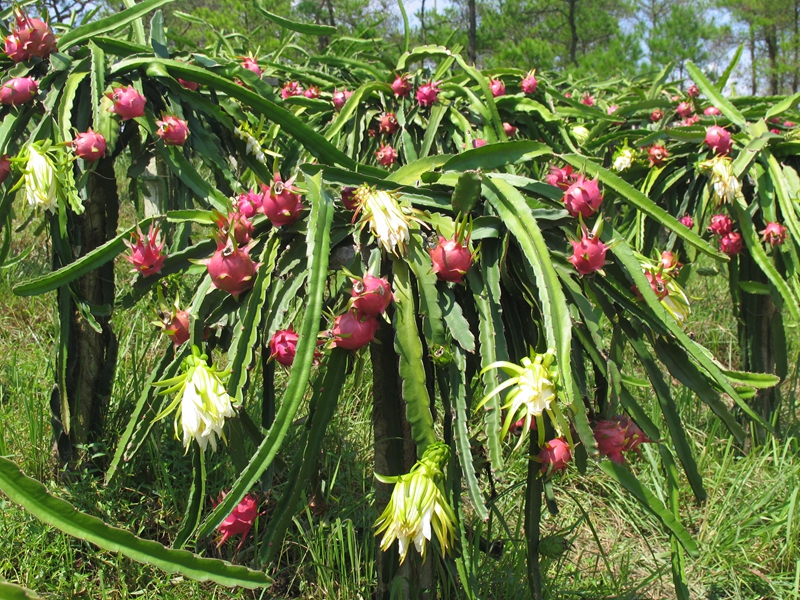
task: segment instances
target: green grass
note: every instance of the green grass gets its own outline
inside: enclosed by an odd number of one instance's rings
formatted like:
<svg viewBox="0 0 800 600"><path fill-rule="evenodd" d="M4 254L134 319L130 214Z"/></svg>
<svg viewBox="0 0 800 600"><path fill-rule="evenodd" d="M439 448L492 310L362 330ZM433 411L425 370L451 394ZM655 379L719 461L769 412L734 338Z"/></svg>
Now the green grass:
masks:
<svg viewBox="0 0 800 600"><path fill-rule="evenodd" d="M265 591L232 590L175 577L106 552L52 530L0 496L0 577L37 591L43 598L184 599L248 598L367 599L375 582L372 492L373 488L370 371L367 363L350 385L328 430L314 488L306 491L276 565L269 570L276 583ZM700 558L686 560L692 599L800 598L800 464L796 437L770 438L746 451L735 446L707 408L673 383L673 390L710 498L702 505L695 504L686 480L681 480L682 519L700 545ZM48 405L56 331L50 298L15 298L10 290L15 282L35 274L37 262L29 260L0 273L0 455L10 456L30 475L48 483L49 489L87 512L144 537L169 544L179 529L191 475L181 444L173 438L169 418L140 453L107 488L100 473L88 471L68 476L57 472L52 455ZM559 514L544 516L543 535L563 533L572 545L561 557L542 560L548 599L606 598L673 598L668 537L655 520L591 463L585 476L572 467L554 482ZM521 514L525 460L520 453L498 484L490 522L470 522L474 535L503 548L502 554L473 554L481 599L528 599ZM145 306L115 318L120 342L120 368L108 417L109 446L92 448L94 452L110 454L154 359L166 343L150 326ZM738 362L735 324L730 315L723 278L696 278L690 288L694 312L687 327L727 365ZM261 494L263 515L239 552L236 539L217 549L215 540L201 541L194 551L253 567L259 539L275 497ZM663 498L665 494L656 449L647 445L632 466L641 480ZM208 495L214 495L236 472L223 452L208 459ZM782 387L784 431L795 431L796 372ZM278 494L288 471L279 459L274 472ZM651 393L638 396L651 415L659 414ZM798 339L793 334L788 350L791 364L797 363ZM298 441L295 431L283 456L290 456ZM46 251L34 258L46 266ZM254 407L252 395L245 404Z"/></svg>

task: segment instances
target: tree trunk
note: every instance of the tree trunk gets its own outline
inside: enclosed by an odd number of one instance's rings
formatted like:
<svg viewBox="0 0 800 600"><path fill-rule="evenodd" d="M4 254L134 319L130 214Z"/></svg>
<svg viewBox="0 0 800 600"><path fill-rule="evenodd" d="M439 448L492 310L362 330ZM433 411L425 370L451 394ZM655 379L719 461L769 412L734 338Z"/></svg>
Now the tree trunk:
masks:
<svg viewBox="0 0 800 600"><path fill-rule="evenodd" d="M420 10L420 25L422 40L423 45L427 43L427 33L425 23L425 12L426 4L425 0L422 0Z"/></svg>
<svg viewBox="0 0 800 600"><path fill-rule="evenodd" d="M68 328L68 344L60 350L67 353L64 380L57 374L57 385L51 400L60 463L76 466L86 458L77 455L78 446L84 446L102 439L103 423L112 390L117 354L117 341L110 324L110 310L114 301L114 266L112 260L78 279L68 288L63 286L59 291L59 303L61 307L62 328ZM103 158L96 163L96 168L89 177L88 190L84 214L73 217L72 241L78 258L87 254L116 235L118 212L117 186L113 158ZM99 314L92 314L93 324L86 315L92 311ZM84 303L83 315L77 302ZM67 407L60 406L66 400Z"/></svg>
<svg viewBox="0 0 800 600"><path fill-rule="evenodd" d="M476 0L468 0L469 20L469 30L468 34L469 38L468 43L468 58L471 64L475 66L477 59L476 37L477 23Z"/></svg>
<svg viewBox="0 0 800 600"><path fill-rule="evenodd" d="M749 44L751 68L751 95L757 95L757 80L756 57L755 51L756 51L755 29L751 24L749 31L750 36L749 39Z"/></svg>
<svg viewBox="0 0 800 600"><path fill-rule="evenodd" d="M775 26L765 27L765 42L767 47L767 51L770 69L769 75L770 87L770 94L775 95L780 94L780 85L778 67L778 45L777 32Z"/></svg>
<svg viewBox="0 0 800 600"><path fill-rule="evenodd" d="M569 59L572 64L578 66L577 57L578 36L577 31L576 16L577 0L569 0L569 7L568 18L570 30L570 38Z"/></svg>

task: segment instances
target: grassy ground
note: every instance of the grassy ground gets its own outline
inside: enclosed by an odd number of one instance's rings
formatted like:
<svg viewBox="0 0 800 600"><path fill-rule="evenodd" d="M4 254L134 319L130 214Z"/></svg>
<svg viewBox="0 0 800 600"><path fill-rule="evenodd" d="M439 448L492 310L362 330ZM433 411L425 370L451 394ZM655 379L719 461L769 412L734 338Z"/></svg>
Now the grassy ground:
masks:
<svg viewBox="0 0 800 600"><path fill-rule="evenodd" d="M197 599L274 597L344 599L368 598L373 582L372 489L369 366L364 376L352 385L329 428L320 463L320 484L309 507L297 514L279 562L271 573L276 583L262 594L184 580L105 552L50 529L0 496L0 577L32 589L47 598L94 598ZM708 599L800 598L800 463L796 438L770 438L747 453L736 447L703 405L683 389L673 389L708 491L709 501L696 505L684 480L681 492L683 520L701 546L700 558L686 560L692 597ZM52 491L70 500L79 508L147 538L168 543L178 530L190 477L179 442L173 439L168 424L111 485L104 488L100 474L87 471L78 477L58 478L52 458L48 400L52 379L55 326L49 298L18 299L9 291L15 282L35 274L36 264L47 265L44 252L20 265L0 271L0 455L10 456L30 475L48 483ZM545 533L566 532L572 547L559 558L543 560L549 598L673 598L670 568L670 541L658 524L599 470L590 466L585 476L570 468L555 484L560 514L544 518ZM497 511L481 532L491 542L502 542L503 553L477 556L481 598L496 599L527 598L521 522L523 457L498 484ZM112 439L121 429L149 362L163 340L153 334L143 309L117 318L121 366L107 425ZM736 364L736 335L722 278L697 278L690 289L695 311L688 327L723 363ZM262 520L239 552L232 541L217 549L212 541L197 547L196 552L251 565ZM632 465L641 479L664 498L656 450L644 444L642 457ZM210 491L230 476L230 464L219 458L208 467ZM792 422L797 374L783 386L784 420ZM654 399L643 393L639 399L657 415ZM788 350L794 363L799 346L795 334ZM285 471L278 465L275 478L279 485ZM113 452L113 447L92 449L98 453Z"/></svg>

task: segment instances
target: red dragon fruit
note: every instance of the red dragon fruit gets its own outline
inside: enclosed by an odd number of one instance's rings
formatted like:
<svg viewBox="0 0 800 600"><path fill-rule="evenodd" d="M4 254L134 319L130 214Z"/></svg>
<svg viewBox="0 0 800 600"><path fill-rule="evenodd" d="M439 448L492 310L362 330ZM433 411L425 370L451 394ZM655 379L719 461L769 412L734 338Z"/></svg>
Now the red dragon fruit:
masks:
<svg viewBox="0 0 800 600"><path fill-rule="evenodd" d="M394 113L392 112L388 112L381 116L379 122L379 133L387 135L393 134L397 132L399 128L399 124Z"/></svg>
<svg viewBox="0 0 800 600"><path fill-rule="evenodd" d="M535 77L535 72L531 71L522 79L520 84L522 92L527 95L531 95L535 93L538 85L538 83Z"/></svg>
<svg viewBox="0 0 800 600"><path fill-rule="evenodd" d="M684 101L679 103L676 109L677 114L684 119L691 117L693 113L693 106L688 102Z"/></svg>
<svg viewBox="0 0 800 600"><path fill-rule="evenodd" d="M633 421L626 415L615 415L612 420L617 422L623 433L624 439L623 451L629 451L640 452L638 448L642 443L651 443L651 441Z"/></svg>
<svg viewBox="0 0 800 600"><path fill-rule="evenodd" d="M303 91L300 86L299 82L294 81L290 81L285 83L281 91L281 97L285 100L291 97L297 96L301 95Z"/></svg>
<svg viewBox="0 0 800 600"><path fill-rule="evenodd" d="M600 420L592 426L594 437L600 454L619 464L624 463L623 453L626 443L626 439L625 432L618 421L610 420Z"/></svg>
<svg viewBox="0 0 800 600"><path fill-rule="evenodd" d="M258 514L257 501L251 494L247 494L242 500L217 528L223 534L217 545L218 549L226 540L232 536L241 534L241 540L237 548L239 550L253 525ZM222 491L217 502L212 502L215 507L223 500L226 494Z"/></svg>
<svg viewBox="0 0 800 600"><path fill-rule="evenodd" d="M473 149L475 149L483 147L487 145L487 140L486 140L482 138L475 138L472 143Z"/></svg>
<svg viewBox="0 0 800 600"><path fill-rule="evenodd" d="M599 236L594 235L585 229L579 241L570 241L573 248L573 254L568 259L573 265L581 276L588 275L597 271L601 270L606 263L606 255L608 247L600 241Z"/></svg>
<svg viewBox="0 0 800 600"><path fill-rule="evenodd" d="M335 90L332 97L332 101L335 109L339 111L344 107L347 102L347 100L351 97L353 92L349 91L345 88L342 90Z"/></svg>
<svg viewBox="0 0 800 600"><path fill-rule="evenodd" d="M542 473L552 473L564 471L569 463L572 459L572 453L569 445L563 438L556 438L547 442L542 446L538 456L541 466Z"/></svg>
<svg viewBox="0 0 800 600"><path fill-rule="evenodd" d="M669 157L669 153L665 146L655 142L648 150L648 159L652 166L656 167L662 165L665 160Z"/></svg>
<svg viewBox="0 0 800 600"><path fill-rule="evenodd" d="M722 127L714 125L706 129L705 143L713 152L719 155L726 155L731 151L733 143L730 133Z"/></svg>
<svg viewBox="0 0 800 600"><path fill-rule="evenodd" d="M28 60L32 57L38 57L44 59L57 50L56 39L48 24L41 20L28 16L17 8L16 15L16 27L5 40L5 53L15 62Z"/></svg>
<svg viewBox="0 0 800 600"><path fill-rule="evenodd" d="M179 310L174 313L169 321L163 329L164 333L170 337L176 347L188 341L190 337L190 317L188 312L184 310Z"/></svg>
<svg viewBox="0 0 800 600"><path fill-rule="evenodd" d="M566 190L577 181L578 177L573 174L573 169L569 165L563 168L559 168L554 165L550 165L549 172L546 178L547 182L551 185L558 187L563 190Z"/></svg>
<svg viewBox="0 0 800 600"><path fill-rule="evenodd" d="M86 132L78 133L72 142L73 150L78 157L88 162L93 162L103 157L106 151L106 142L104 137L99 133L95 132L90 129Z"/></svg>
<svg viewBox="0 0 800 600"><path fill-rule="evenodd" d="M262 70L255 59L251 57L244 57L241 64L242 67L254 73L259 77L262 75Z"/></svg>
<svg viewBox="0 0 800 600"><path fill-rule="evenodd" d="M372 341L380 325L376 317L364 317L360 315L354 309L336 317L331 333L333 337L333 346L351 350L358 350Z"/></svg>
<svg viewBox="0 0 800 600"><path fill-rule="evenodd" d="M357 209L358 203L355 194L357 188L353 187L343 187L341 193L341 201L344 207L348 210L353 211Z"/></svg>
<svg viewBox="0 0 800 600"><path fill-rule="evenodd" d="M237 200L237 207L239 212L244 215L245 218L252 219L256 213L261 212L263 199L262 195L257 193L251 189L247 192L238 195Z"/></svg>
<svg viewBox="0 0 800 600"><path fill-rule="evenodd" d="M764 241L768 243L772 246L779 246L783 244L787 236L787 228L776 222L768 222L764 230L760 233L762 236Z"/></svg>
<svg viewBox="0 0 800 600"><path fill-rule="evenodd" d="M585 105L591 107L595 105L595 98L588 92L586 92L581 99L580 102Z"/></svg>
<svg viewBox="0 0 800 600"><path fill-rule="evenodd" d="M683 265L680 263L676 254L670 251L664 251L661 255L660 262L664 272L668 272L671 276L675 276Z"/></svg>
<svg viewBox="0 0 800 600"><path fill-rule="evenodd" d="M708 106L704 111L704 115L709 116L719 116L722 114L721 112L717 107L713 106Z"/></svg>
<svg viewBox="0 0 800 600"><path fill-rule="evenodd" d="M393 300L393 295L387 278L380 278L367 274L361 279L354 279L353 284L351 305L360 314L366 317L376 316L384 313Z"/></svg>
<svg viewBox="0 0 800 600"><path fill-rule="evenodd" d="M446 239L442 236L439 236L437 245L433 248L429 250L433 266L433 271L437 276L439 280L450 282L461 283L465 275L472 263L472 254L468 247L469 241L468 236L463 244L456 239Z"/></svg>
<svg viewBox="0 0 800 600"><path fill-rule="evenodd" d="M650 120L655 123L659 121L663 118L664 114L662 110L660 109L656 109L651 112L650 116Z"/></svg>
<svg viewBox="0 0 800 600"><path fill-rule="evenodd" d="M506 135L506 136L510 138L515 136L518 132L518 128L514 126L507 122L504 122L503 125L504 131Z"/></svg>
<svg viewBox="0 0 800 600"><path fill-rule="evenodd" d="M4 155L0 155L0 185L9 177L11 169L11 164L9 158L6 154L2 154Z"/></svg>
<svg viewBox="0 0 800 600"><path fill-rule="evenodd" d="M729 216L722 214L716 214L711 217L708 229L710 231L715 235L724 236L732 231L733 223Z"/></svg>
<svg viewBox="0 0 800 600"><path fill-rule="evenodd" d="M146 237L139 228L132 235L132 242L126 242L131 251L131 255L126 258L142 276L146 277L160 272L166 256L163 251L165 242L159 242L159 229L152 224Z"/></svg>
<svg viewBox="0 0 800 600"><path fill-rule="evenodd" d="M682 120L679 125L683 127L688 127L699 123L700 119L699 115L692 115Z"/></svg>
<svg viewBox="0 0 800 600"><path fill-rule="evenodd" d="M196 91L199 87L199 83L185 80L181 78L177 78L177 80L181 86L191 91Z"/></svg>
<svg viewBox="0 0 800 600"><path fill-rule="evenodd" d="M574 217L581 215L585 218L589 217L597 211L602 203L603 197L600 191L598 180L587 180L580 174L576 181L568 187L562 199L569 213Z"/></svg>
<svg viewBox="0 0 800 600"><path fill-rule="evenodd" d="M690 215L685 215L679 219L679 222L686 227L691 229L694 225L694 221L692 216Z"/></svg>
<svg viewBox="0 0 800 600"><path fill-rule="evenodd" d="M695 98L699 96L700 92L697 86L693 84L687 90L687 95L690 97Z"/></svg>
<svg viewBox="0 0 800 600"><path fill-rule="evenodd" d="M505 85L503 81L498 79L491 79L489 83L489 88L491 92L493 97L499 97L505 95Z"/></svg>
<svg viewBox="0 0 800 600"><path fill-rule="evenodd" d="M379 163L384 166L390 166L395 163L397 158L397 154L395 150L391 145L387 145L381 144L380 149L374 153Z"/></svg>
<svg viewBox="0 0 800 600"><path fill-rule="evenodd" d="M285 183L282 182L280 175L276 173L271 187L262 184L263 195L262 210L274 226L280 227L294 223L299 217L304 207L297 189L293 185L293 178Z"/></svg>
<svg viewBox="0 0 800 600"><path fill-rule="evenodd" d="M15 106L30 102L38 93L38 84L32 77L19 77L13 78L4 83L0 89L0 104Z"/></svg>
<svg viewBox="0 0 800 600"><path fill-rule="evenodd" d="M438 95L440 91L438 87L439 82L431 81L422 85L417 89L416 96L417 101L420 107L429 107L438 101Z"/></svg>
<svg viewBox="0 0 800 600"><path fill-rule="evenodd" d="M124 120L140 117L144 115L144 108L146 101L145 97L141 94L132 86L113 88L115 89L105 95L114 102L109 111L118 115Z"/></svg>
<svg viewBox="0 0 800 600"><path fill-rule="evenodd" d="M729 256L738 255L742 250L743 246L743 242L741 234L737 232L729 232L720 238L719 243L720 251Z"/></svg>
<svg viewBox="0 0 800 600"><path fill-rule="evenodd" d="M644 274L652 290L659 301L667 297L669 290L667 286L667 283L662 276L661 272L654 272L650 270L646 270ZM638 286L635 285L631 288L638 300L642 301L644 298L639 289Z"/></svg>
<svg viewBox="0 0 800 600"><path fill-rule="evenodd" d="M303 95L307 98L311 99L315 99L319 97L320 91L318 87L314 86L309 86L305 91Z"/></svg>
<svg viewBox="0 0 800 600"><path fill-rule="evenodd" d="M276 331L273 335L268 344L270 352L270 358L275 360L280 364L287 367L291 366L294 360L296 353L296 348L299 337L297 333L290 327L289 329Z"/></svg>
<svg viewBox="0 0 800 600"><path fill-rule="evenodd" d="M167 146L182 146L185 142L189 134L189 130L187 122L172 115L167 115L161 120L155 121L158 127L156 133Z"/></svg>
<svg viewBox="0 0 800 600"><path fill-rule="evenodd" d="M219 242L216 250L212 257L206 261L207 270L214 286L218 289L228 292L237 300L239 295L253 287L256 269L256 265L248 255L249 248L239 248L234 245L233 240L229 239L226 243Z"/></svg>
<svg viewBox="0 0 800 600"><path fill-rule="evenodd" d="M239 246L244 246L249 242L253 233L253 223L241 212L237 210L229 213L227 217L221 213L218 213L217 223L219 228L219 237L223 242L231 235Z"/></svg>
<svg viewBox="0 0 800 600"><path fill-rule="evenodd" d="M407 96L410 92L412 88L409 78L409 74L405 74L397 76L391 86L393 93L398 97L403 97Z"/></svg>

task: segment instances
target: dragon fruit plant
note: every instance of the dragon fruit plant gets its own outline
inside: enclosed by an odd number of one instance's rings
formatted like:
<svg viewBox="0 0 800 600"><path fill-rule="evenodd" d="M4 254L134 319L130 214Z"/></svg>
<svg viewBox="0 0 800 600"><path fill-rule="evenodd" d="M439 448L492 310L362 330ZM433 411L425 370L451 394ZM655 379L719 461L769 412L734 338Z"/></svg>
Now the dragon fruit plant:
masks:
<svg viewBox="0 0 800 600"><path fill-rule="evenodd" d="M745 430L717 395L724 392L746 415L764 421L745 400L779 379L726 371L685 329L691 311L684 285L699 257L730 269L731 280L764 281L791 313L798 311L794 281L798 220L792 200L800 181L782 136L768 132L756 101L743 114L690 67L699 88L731 121L722 128L708 115L689 127L680 124L675 94L698 110L704 99L671 90L642 105L636 92L617 93L586 81L579 90L528 65L494 80L445 47L408 48L390 67L356 45L350 60L311 56L294 65L254 58L250 48L206 48L203 61L171 49L148 51L138 7L120 12L102 37L90 25L58 28L58 78L42 46L52 46L40 25L39 59L26 78L0 80L2 130L16 132L0 150L8 159L0 203L9 206L22 186L35 205L14 208L47 226L53 253L53 272L15 286L21 296L56 290L60 323L59 365L80 361L95 378L74 382L56 369L53 424L64 465L81 463L80 449L97 439L90 415L106 409L109 397L85 391L109 390L114 331L107 311L178 296L156 325L165 331L156 365L139 397L131 399L130 420L106 468L106 479L120 478L150 438L177 446L195 485L175 547L208 539L257 532L250 566L275 565L349 378L364 372L350 367L368 360L375 366L372 384L377 515L379 595L387 594L407 568L430 569L432 586L435 561L445 561L440 572L476 573L483 559L464 551L469 531L489 530L490 486L510 487L512 469L528 472L522 486L531 596L542 596L537 552L544 492L555 511L564 477L581 477L576 465L587 465L631 493L672 537L676 586L683 553L698 554L675 506L667 507L628 466L647 442L669 472L676 456L698 501L707 494L663 374L668 371L710 405L736 442L744 442ZM121 224L116 166L127 165L129 177L140 177L152 157L169 190L153 211ZM266 573L164 549L162 567L232 585L267 586ZM645 410L628 377L624 355L641 364L660 402ZM0 476L0 490L34 510L40 493ZM265 525L256 528L258 483L273 499ZM101 539L80 528L70 530L97 543L127 535L109 528ZM114 259L131 261L137 271L115 279ZM752 187L747 173L771 178L773 186ZM328 26L305 24L304 30L333 36ZM22 47L14 39L5 52L12 62ZM622 165L611 166L616 148L627 148ZM13 463L0 457L0 474L13 473ZM95 132L100 138L79 142L75 132ZM706 232L712 213L726 217L715 228ZM204 465L215 460L214 491ZM458 581L475 596L474 577ZM198 498L208 493L219 498L212 506ZM485 457L486 469L476 469L476 454ZM741 154L753 140L754 154Z"/></svg>

